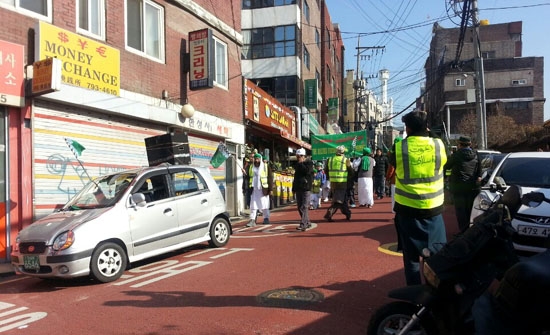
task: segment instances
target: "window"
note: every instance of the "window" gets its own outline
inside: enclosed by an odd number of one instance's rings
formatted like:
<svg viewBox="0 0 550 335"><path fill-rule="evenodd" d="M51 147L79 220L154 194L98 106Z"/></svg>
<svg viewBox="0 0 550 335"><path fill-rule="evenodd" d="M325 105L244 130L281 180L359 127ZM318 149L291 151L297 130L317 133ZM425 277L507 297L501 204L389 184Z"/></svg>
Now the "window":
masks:
<svg viewBox="0 0 550 335"><path fill-rule="evenodd" d="M297 76L285 76L283 77L266 78L256 79L249 79L254 82L259 82L258 86L271 95L277 99L278 101L287 106L297 105Z"/></svg>
<svg viewBox="0 0 550 335"><path fill-rule="evenodd" d="M242 3L242 9L250 9L265 8L269 7L282 6L296 4L296 0L244 0Z"/></svg>
<svg viewBox="0 0 550 335"><path fill-rule="evenodd" d="M228 76L227 45L214 37L215 45L215 84L227 88L228 86Z"/></svg>
<svg viewBox="0 0 550 335"><path fill-rule="evenodd" d="M310 13L309 6L306 1L307 0L304 0L303 3L303 12L307 22L310 23Z"/></svg>
<svg viewBox="0 0 550 335"><path fill-rule="evenodd" d="M310 69L310 56L308 51L304 43L303 49L304 47L303 57L303 61L305 65L308 70Z"/></svg>
<svg viewBox="0 0 550 335"><path fill-rule="evenodd" d="M207 189L206 184L200 175L195 173L192 171L185 171L172 174L172 180L174 189L177 196L195 192L202 191Z"/></svg>
<svg viewBox="0 0 550 335"><path fill-rule="evenodd" d="M85 34L88 34L101 39L105 39L105 6L105 0L79 0L76 2L77 6L77 18L78 26L77 30Z"/></svg>
<svg viewBox="0 0 550 335"><path fill-rule="evenodd" d="M242 31L244 43L242 53L243 59L254 59L274 57L296 56L296 25L288 25L286 26L280 26L261 28Z"/></svg>
<svg viewBox="0 0 550 335"><path fill-rule="evenodd" d="M41 19L45 18L51 21L52 15L52 0L0 0L0 6L20 12L25 15Z"/></svg>
<svg viewBox="0 0 550 335"><path fill-rule="evenodd" d="M529 109L529 102L520 101L518 102L508 102L504 104L504 109L507 110L525 110Z"/></svg>
<svg viewBox="0 0 550 335"><path fill-rule="evenodd" d="M513 86L518 85L525 85L526 83L526 79L521 79L517 80L512 80L512 84Z"/></svg>
<svg viewBox="0 0 550 335"><path fill-rule="evenodd" d="M482 58L487 59L492 58L496 58L496 54L495 51L486 51L481 53Z"/></svg>
<svg viewBox="0 0 550 335"><path fill-rule="evenodd" d="M315 41L316 45L320 48L321 44L319 31L317 28L315 31Z"/></svg>
<svg viewBox="0 0 550 335"><path fill-rule="evenodd" d="M465 86L465 79L463 78L459 78L455 80L455 86Z"/></svg>
<svg viewBox="0 0 550 335"><path fill-rule="evenodd" d="M147 0L126 0L126 43L128 47L142 54L158 60L164 61L164 15L163 8L151 1Z"/></svg>

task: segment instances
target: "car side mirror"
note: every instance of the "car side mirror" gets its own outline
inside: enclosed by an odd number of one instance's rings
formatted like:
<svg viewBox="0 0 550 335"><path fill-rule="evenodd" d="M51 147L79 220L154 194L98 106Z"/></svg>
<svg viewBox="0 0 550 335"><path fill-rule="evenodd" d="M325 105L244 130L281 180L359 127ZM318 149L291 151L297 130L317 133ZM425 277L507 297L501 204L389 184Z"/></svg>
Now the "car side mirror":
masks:
<svg viewBox="0 0 550 335"><path fill-rule="evenodd" d="M146 203L145 195L142 193L135 193L133 194L132 194L131 198L133 202L133 203L137 205L137 207L145 207Z"/></svg>

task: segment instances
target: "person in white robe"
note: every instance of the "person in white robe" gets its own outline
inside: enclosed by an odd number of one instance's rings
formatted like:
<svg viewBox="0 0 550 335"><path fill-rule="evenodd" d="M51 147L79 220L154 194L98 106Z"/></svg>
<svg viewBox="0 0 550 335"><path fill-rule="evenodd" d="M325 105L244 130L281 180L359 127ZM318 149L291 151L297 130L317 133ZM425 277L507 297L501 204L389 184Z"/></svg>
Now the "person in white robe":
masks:
<svg viewBox="0 0 550 335"><path fill-rule="evenodd" d="M356 172L357 170L358 182L357 180L358 194L358 201L360 207L365 207L372 208L374 204L373 187L373 169L376 163L374 159L371 156L371 149L366 146L363 150L363 155L360 159L356 159L353 163L353 167Z"/></svg>
<svg viewBox="0 0 550 335"><path fill-rule="evenodd" d="M259 209L263 212L263 224L270 224L270 194L272 189L273 179L273 174L269 166L263 162L261 154L257 153L254 156L254 162L250 167L249 175L251 179L250 186L252 189L250 204L250 211L248 227L252 227L256 225L256 220Z"/></svg>

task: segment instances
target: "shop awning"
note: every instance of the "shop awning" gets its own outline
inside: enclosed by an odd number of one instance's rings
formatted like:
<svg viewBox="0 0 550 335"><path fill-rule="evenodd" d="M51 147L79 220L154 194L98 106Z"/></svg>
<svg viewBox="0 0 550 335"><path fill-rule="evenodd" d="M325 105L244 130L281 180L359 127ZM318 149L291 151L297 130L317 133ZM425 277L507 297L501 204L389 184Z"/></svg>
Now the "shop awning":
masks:
<svg viewBox="0 0 550 335"><path fill-rule="evenodd" d="M287 140L294 143L295 144L306 149L311 150L311 144L299 139L295 136L289 133L288 131L277 128L272 127L261 124L249 119L246 120L248 120L250 125L261 129L270 133L274 135L278 135Z"/></svg>

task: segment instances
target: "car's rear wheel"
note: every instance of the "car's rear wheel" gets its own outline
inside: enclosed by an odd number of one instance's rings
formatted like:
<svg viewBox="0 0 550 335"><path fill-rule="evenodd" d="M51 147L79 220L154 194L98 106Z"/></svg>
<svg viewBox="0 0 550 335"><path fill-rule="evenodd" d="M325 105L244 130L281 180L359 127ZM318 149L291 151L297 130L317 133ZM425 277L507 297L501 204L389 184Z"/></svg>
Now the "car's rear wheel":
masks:
<svg viewBox="0 0 550 335"><path fill-rule="evenodd" d="M90 267L93 278L101 282L105 283L114 281L121 277L127 265L127 257L125 251L116 243L107 242L99 245L93 253Z"/></svg>
<svg viewBox="0 0 550 335"><path fill-rule="evenodd" d="M210 236L211 238L209 242L210 246L215 247L221 247L227 244L229 240L230 234L230 229L229 222L224 218L216 218L210 228Z"/></svg>

